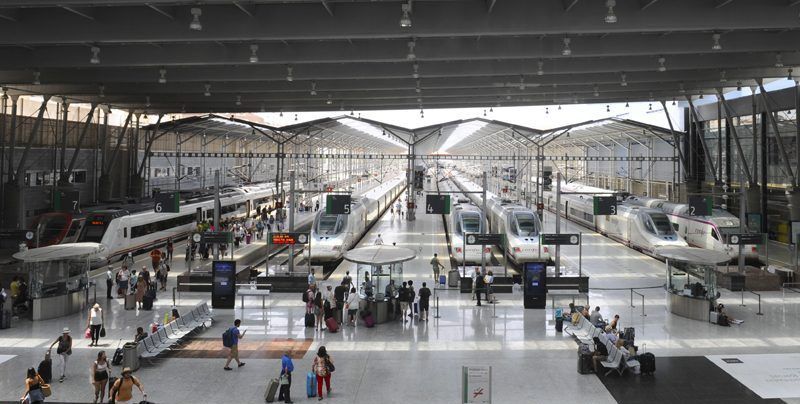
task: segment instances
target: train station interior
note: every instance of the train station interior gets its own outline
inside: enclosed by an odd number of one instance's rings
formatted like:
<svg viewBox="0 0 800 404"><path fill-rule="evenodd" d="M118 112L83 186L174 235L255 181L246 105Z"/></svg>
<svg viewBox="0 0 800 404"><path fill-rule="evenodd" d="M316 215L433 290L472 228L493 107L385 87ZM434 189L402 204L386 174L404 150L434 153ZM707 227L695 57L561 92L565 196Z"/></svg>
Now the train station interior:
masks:
<svg viewBox="0 0 800 404"><path fill-rule="evenodd" d="M123 403L331 402L338 403L800 403L800 280L793 279L800 261L800 64L800 0L4 0L0 2L0 402Z"/></svg>

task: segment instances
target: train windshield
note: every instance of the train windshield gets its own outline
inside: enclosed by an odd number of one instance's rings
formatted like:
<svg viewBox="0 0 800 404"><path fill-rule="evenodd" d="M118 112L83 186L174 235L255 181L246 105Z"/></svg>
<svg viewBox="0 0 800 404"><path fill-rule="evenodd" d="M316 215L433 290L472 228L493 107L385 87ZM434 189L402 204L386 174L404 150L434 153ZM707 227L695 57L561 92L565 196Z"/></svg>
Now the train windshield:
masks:
<svg viewBox="0 0 800 404"><path fill-rule="evenodd" d="M645 226L652 232L658 235L663 236L672 235L674 234L674 230L666 215L661 213L650 213L649 216L651 220L655 230L654 232L649 226Z"/></svg>
<svg viewBox="0 0 800 404"><path fill-rule="evenodd" d="M96 215L87 219L82 232L79 238L78 242L101 242L106 229L110 221L109 219L103 215Z"/></svg>
<svg viewBox="0 0 800 404"><path fill-rule="evenodd" d="M539 231L539 222L537 217L533 214L529 212L518 212L513 215L516 222L516 226L517 234L524 237L529 236L536 236Z"/></svg>
<svg viewBox="0 0 800 404"><path fill-rule="evenodd" d="M462 233L477 233L481 232L481 226L480 215L476 214L462 214L461 217Z"/></svg>
<svg viewBox="0 0 800 404"><path fill-rule="evenodd" d="M41 247L60 243L64 235L66 234L71 223L71 217L65 214L51 214L49 215L42 215L35 224L36 232L36 237L31 242L32 246L36 246Z"/></svg>
<svg viewBox="0 0 800 404"><path fill-rule="evenodd" d="M318 234L325 235L334 235L339 233L343 230L346 223L346 215L339 215L321 214L318 221L316 230Z"/></svg>

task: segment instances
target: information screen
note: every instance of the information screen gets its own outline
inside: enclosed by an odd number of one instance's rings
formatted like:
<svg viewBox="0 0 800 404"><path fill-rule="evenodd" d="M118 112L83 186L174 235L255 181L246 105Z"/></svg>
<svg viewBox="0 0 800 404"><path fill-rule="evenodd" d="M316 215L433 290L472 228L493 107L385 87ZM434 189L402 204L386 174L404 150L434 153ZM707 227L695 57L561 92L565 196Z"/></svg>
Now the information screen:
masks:
<svg viewBox="0 0 800 404"><path fill-rule="evenodd" d="M236 261L213 261L212 266L212 276L213 280L212 289L212 306L216 308L233 308L235 303L236 273Z"/></svg>

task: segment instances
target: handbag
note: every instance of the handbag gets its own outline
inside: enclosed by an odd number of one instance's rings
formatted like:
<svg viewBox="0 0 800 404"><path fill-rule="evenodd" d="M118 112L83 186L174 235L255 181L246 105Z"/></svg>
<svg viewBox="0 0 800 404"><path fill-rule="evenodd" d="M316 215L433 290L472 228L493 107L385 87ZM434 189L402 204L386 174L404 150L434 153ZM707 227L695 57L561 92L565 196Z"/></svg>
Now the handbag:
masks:
<svg viewBox="0 0 800 404"><path fill-rule="evenodd" d="M91 330L88 326L84 334L84 338L87 339L91 339Z"/></svg>
<svg viewBox="0 0 800 404"><path fill-rule="evenodd" d="M279 378L279 385L288 385L289 383L289 379L287 374L281 374Z"/></svg>
<svg viewBox="0 0 800 404"><path fill-rule="evenodd" d="M330 358L326 358L325 361L325 367L328 373L331 373L335 371L335 367L333 363L328 359Z"/></svg>
<svg viewBox="0 0 800 404"><path fill-rule="evenodd" d="M100 333L100 337L104 337L106 336L106 332L104 327L101 327Z"/></svg>
<svg viewBox="0 0 800 404"><path fill-rule="evenodd" d="M52 390L50 384L41 384L41 389L43 394L45 398L48 397L50 397L52 394Z"/></svg>

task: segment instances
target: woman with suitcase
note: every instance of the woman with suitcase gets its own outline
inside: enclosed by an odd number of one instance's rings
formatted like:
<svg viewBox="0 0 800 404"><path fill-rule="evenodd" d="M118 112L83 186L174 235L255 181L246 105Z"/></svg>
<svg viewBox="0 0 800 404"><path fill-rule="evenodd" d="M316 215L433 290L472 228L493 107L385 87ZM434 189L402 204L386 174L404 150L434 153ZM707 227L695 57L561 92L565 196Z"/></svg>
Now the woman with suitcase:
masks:
<svg viewBox="0 0 800 404"><path fill-rule="evenodd" d="M325 383L327 390L328 397L330 397L331 390L331 375L335 368L332 359L324 346L320 346L317 353L313 361L312 368L316 376L316 380L318 401L323 400L323 394L322 390L323 386L323 382Z"/></svg>
<svg viewBox="0 0 800 404"><path fill-rule="evenodd" d="M50 346L48 352L52 349L53 346L57 345L57 353L61 359L61 374L59 382L63 382L66 376L66 368L69 357L72 353L72 339L69 328L65 327L62 331L62 335L57 338ZM51 375L46 375L45 381L49 380Z"/></svg>

